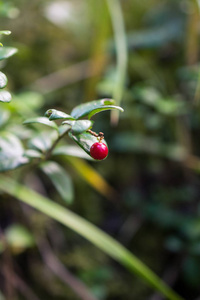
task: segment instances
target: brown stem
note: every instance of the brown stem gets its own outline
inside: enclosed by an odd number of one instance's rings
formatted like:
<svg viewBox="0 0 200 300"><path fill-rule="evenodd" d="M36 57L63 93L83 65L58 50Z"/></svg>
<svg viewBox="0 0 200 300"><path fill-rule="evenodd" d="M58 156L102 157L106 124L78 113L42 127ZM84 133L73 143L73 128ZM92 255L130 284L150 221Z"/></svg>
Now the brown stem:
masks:
<svg viewBox="0 0 200 300"><path fill-rule="evenodd" d="M52 152L56 146L63 137L67 132L68 131L63 131L65 132L59 135L59 136L54 142L50 148L46 153L45 156L45 160L48 160L50 157L52 153Z"/></svg>
<svg viewBox="0 0 200 300"><path fill-rule="evenodd" d="M89 129L86 131L88 132L92 135L98 138L99 138L99 142L103 142L102 141L104 138L104 133L103 132L99 132L98 134L95 132Z"/></svg>

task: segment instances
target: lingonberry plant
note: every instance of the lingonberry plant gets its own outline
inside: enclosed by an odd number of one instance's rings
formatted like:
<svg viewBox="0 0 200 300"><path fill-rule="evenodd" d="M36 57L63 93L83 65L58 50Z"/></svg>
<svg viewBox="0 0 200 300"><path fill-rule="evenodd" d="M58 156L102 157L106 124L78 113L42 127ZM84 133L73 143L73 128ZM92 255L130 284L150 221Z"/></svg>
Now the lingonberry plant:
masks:
<svg viewBox="0 0 200 300"><path fill-rule="evenodd" d="M121 107L114 105L114 100L110 99L100 99L76 106L72 111L70 115L64 112L53 109L49 109L45 114L45 117L33 118L26 120L23 124L28 124L39 123L44 124L53 128L57 132L57 136L47 151L43 154L43 158L47 159L56 152L56 147L58 143L63 137L66 133L73 140L92 158L96 160L102 160L106 158L108 154L108 148L102 132L98 134L91 130L94 122L90 120L92 116L100 112L107 110L113 110L124 111ZM62 120L61 125L57 125L54 121L57 120ZM34 157L34 153L29 151L27 155L32 154L28 157ZM38 153L36 153L36 157L38 157Z"/></svg>

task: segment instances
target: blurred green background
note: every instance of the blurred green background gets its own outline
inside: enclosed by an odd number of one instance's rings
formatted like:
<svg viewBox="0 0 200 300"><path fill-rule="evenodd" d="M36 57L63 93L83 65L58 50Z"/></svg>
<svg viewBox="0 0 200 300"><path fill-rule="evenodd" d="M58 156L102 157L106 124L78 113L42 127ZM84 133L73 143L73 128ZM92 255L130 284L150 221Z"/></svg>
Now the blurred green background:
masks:
<svg viewBox="0 0 200 300"><path fill-rule="evenodd" d="M104 112L94 117L94 131L103 131L109 147L109 157L104 161L99 163L63 156L56 159L67 172L69 177L70 201L66 202L55 189L45 172L33 165L27 165L7 172L9 176L77 213L119 241L138 257L186 299L197 300L200 294L200 183L199 178L200 162L198 157L200 153L200 102L199 29L200 21L197 1L177 0L166 1L150 0L121 0L119 6L127 36L113 28L113 21L118 24L114 1L109 2L100 0L31 0L0 0L0 30L11 30L12 34L1 38L2 44L19 49L16 55L1 63L1 68L8 78L8 89L14 94L11 104L1 104L2 128L15 133L25 146L33 131L21 123L27 118L43 115L48 108L55 108L69 113L75 105L96 99L118 97L117 101L125 110L120 114L118 122L113 123L110 112ZM0 300L80 299L73 290L73 282L77 286L80 279L98 300L155 300L164 299L135 276L131 276L124 268L81 237L40 213L20 203L12 197L2 194L0 204L1 239L6 238L10 243L7 251L0 255L0 289ZM116 46L116 37L121 37L121 48ZM66 285L66 272L72 282ZM60 267L56 274L53 264ZM121 84L118 95L116 87ZM124 37L127 43L123 49ZM73 145L66 137L66 143ZM41 125L40 130L46 132Z"/></svg>

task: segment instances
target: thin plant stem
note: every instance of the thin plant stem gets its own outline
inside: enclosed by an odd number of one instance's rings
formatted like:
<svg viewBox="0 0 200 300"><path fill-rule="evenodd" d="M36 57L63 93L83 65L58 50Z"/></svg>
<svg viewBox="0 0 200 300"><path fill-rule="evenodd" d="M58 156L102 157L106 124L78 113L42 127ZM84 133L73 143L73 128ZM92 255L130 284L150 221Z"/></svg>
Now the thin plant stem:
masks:
<svg viewBox="0 0 200 300"><path fill-rule="evenodd" d="M116 80L115 85L113 91L113 99L115 99L117 106L118 104L119 106L123 96L126 78L127 67L128 57L128 52L127 48L126 35L124 21L120 0L107 0L107 3L109 10L112 24L116 49L117 68L116 75ZM112 111L111 114L111 123L115 126L118 122L119 116L119 112L117 111Z"/></svg>

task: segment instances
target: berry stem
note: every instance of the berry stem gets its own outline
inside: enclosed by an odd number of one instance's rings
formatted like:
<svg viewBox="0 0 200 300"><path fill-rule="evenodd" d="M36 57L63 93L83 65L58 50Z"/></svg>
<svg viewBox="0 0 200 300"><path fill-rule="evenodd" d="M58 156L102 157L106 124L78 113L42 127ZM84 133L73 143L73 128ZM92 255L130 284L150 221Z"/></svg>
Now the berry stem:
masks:
<svg viewBox="0 0 200 300"><path fill-rule="evenodd" d="M99 142L103 142L102 141L104 138L104 133L103 132L99 132L99 134L98 134L93 131L89 129L86 131L88 132L92 135L98 138Z"/></svg>

